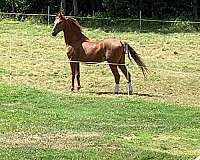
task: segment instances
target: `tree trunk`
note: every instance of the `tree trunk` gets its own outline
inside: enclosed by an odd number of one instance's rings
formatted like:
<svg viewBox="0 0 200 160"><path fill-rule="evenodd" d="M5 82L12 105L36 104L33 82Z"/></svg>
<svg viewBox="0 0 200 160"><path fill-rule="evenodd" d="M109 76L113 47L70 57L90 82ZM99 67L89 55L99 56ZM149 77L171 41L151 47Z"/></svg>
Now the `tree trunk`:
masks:
<svg viewBox="0 0 200 160"><path fill-rule="evenodd" d="M15 0L11 0L12 10L13 13L17 12L16 11L15 4Z"/></svg>
<svg viewBox="0 0 200 160"><path fill-rule="evenodd" d="M77 0L73 0L73 6L74 10L73 8L74 12L74 16L78 15L78 5Z"/></svg>
<svg viewBox="0 0 200 160"><path fill-rule="evenodd" d="M66 15L66 0L61 0L61 10L63 10L65 15Z"/></svg>
<svg viewBox="0 0 200 160"><path fill-rule="evenodd" d="M96 0L96 5L97 11L101 11L103 8L102 4L103 6L103 1L102 0L98 0L97 2Z"/></svg>
<svg viewBox="0 0 200 160"><path fill-rule="evenodd" d="M197 1L199 0L193 0L193 4L192 2L193 6L193 15L195 19L198 19L198 5Z"/></svg>
<svg viewBox="0 0 200 160"><path fill-rule="evenodd" d="M91 4L92 16L95 16L95 3L96 5L95 0L91 0L90 2Z"/></svg>

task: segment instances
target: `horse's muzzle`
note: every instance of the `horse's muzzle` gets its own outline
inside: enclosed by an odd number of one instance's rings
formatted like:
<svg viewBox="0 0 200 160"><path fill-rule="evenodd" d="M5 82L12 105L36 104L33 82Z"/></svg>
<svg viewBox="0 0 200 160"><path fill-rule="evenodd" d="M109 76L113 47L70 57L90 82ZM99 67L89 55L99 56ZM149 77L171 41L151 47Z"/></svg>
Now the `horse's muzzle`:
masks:
<svg viewBox="0 0 200 160"><path fill-rule="evenodd" d="M57 34L58 33L52 32L52 36L56 36Z"/></svg>

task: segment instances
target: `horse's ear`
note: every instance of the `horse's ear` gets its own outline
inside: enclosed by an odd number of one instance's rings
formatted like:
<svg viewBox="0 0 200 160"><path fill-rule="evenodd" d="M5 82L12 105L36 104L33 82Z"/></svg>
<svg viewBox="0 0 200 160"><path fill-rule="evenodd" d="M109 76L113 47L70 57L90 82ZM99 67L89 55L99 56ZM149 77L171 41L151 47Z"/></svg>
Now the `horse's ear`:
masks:
<svg viewBox="0 0 200 160"><path fill-rule="evenodd" d="M63 12L64 14L64 11L62 10L60 10L57 15L59 18L63 18L64 16Z"/></svg>

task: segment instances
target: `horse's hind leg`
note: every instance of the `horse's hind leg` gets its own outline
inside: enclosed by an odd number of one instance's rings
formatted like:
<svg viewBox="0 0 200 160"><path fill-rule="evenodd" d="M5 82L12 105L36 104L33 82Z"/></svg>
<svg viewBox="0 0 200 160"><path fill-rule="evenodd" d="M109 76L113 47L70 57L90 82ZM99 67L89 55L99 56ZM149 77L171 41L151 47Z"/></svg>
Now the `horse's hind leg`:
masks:
<svg viewBox="0 0 200 160"><path fill-rule="evenodd" d="M128 94L132 94L133 91L131 81L131 76L127 69L125 65L119 65L119 67L125 76L128 82Z"/></svg>
<svg viewBox="0 0 200 160"><path fill-rule="evenodd" d="M120 75L117 68L117 65L109 65L114 76L115 80L115 86L114 93L117 94L119 93L119 87Z"/></svg>

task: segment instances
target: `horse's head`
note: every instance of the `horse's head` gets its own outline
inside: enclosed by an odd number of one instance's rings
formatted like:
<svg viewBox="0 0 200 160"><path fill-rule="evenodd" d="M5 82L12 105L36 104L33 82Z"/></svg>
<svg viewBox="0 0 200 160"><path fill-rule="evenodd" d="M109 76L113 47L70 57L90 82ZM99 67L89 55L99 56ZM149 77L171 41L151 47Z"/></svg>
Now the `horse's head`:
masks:
<svg viewBox="0 0 200 160"><path fill-rule="evenodd" d="M52 32L52 36L56 36L60 31L63 31L64 33L65 40L66 44L72 43L76 42L76 41L84 38L85 39L89 39L83 35L81 31L81 27L77 20L71 17L66 17L61 13L59 13L56 17L54 22L54 26Z"/></svg>
<svg viewBox="0 0 200 160"><path fill-rule="evenodd" d="M55 19L53 28L52 32L52 36L56 36L59 32L64 30L64 21L66 20L63 14L62 13L58 13L58 14Z"/></svg>

